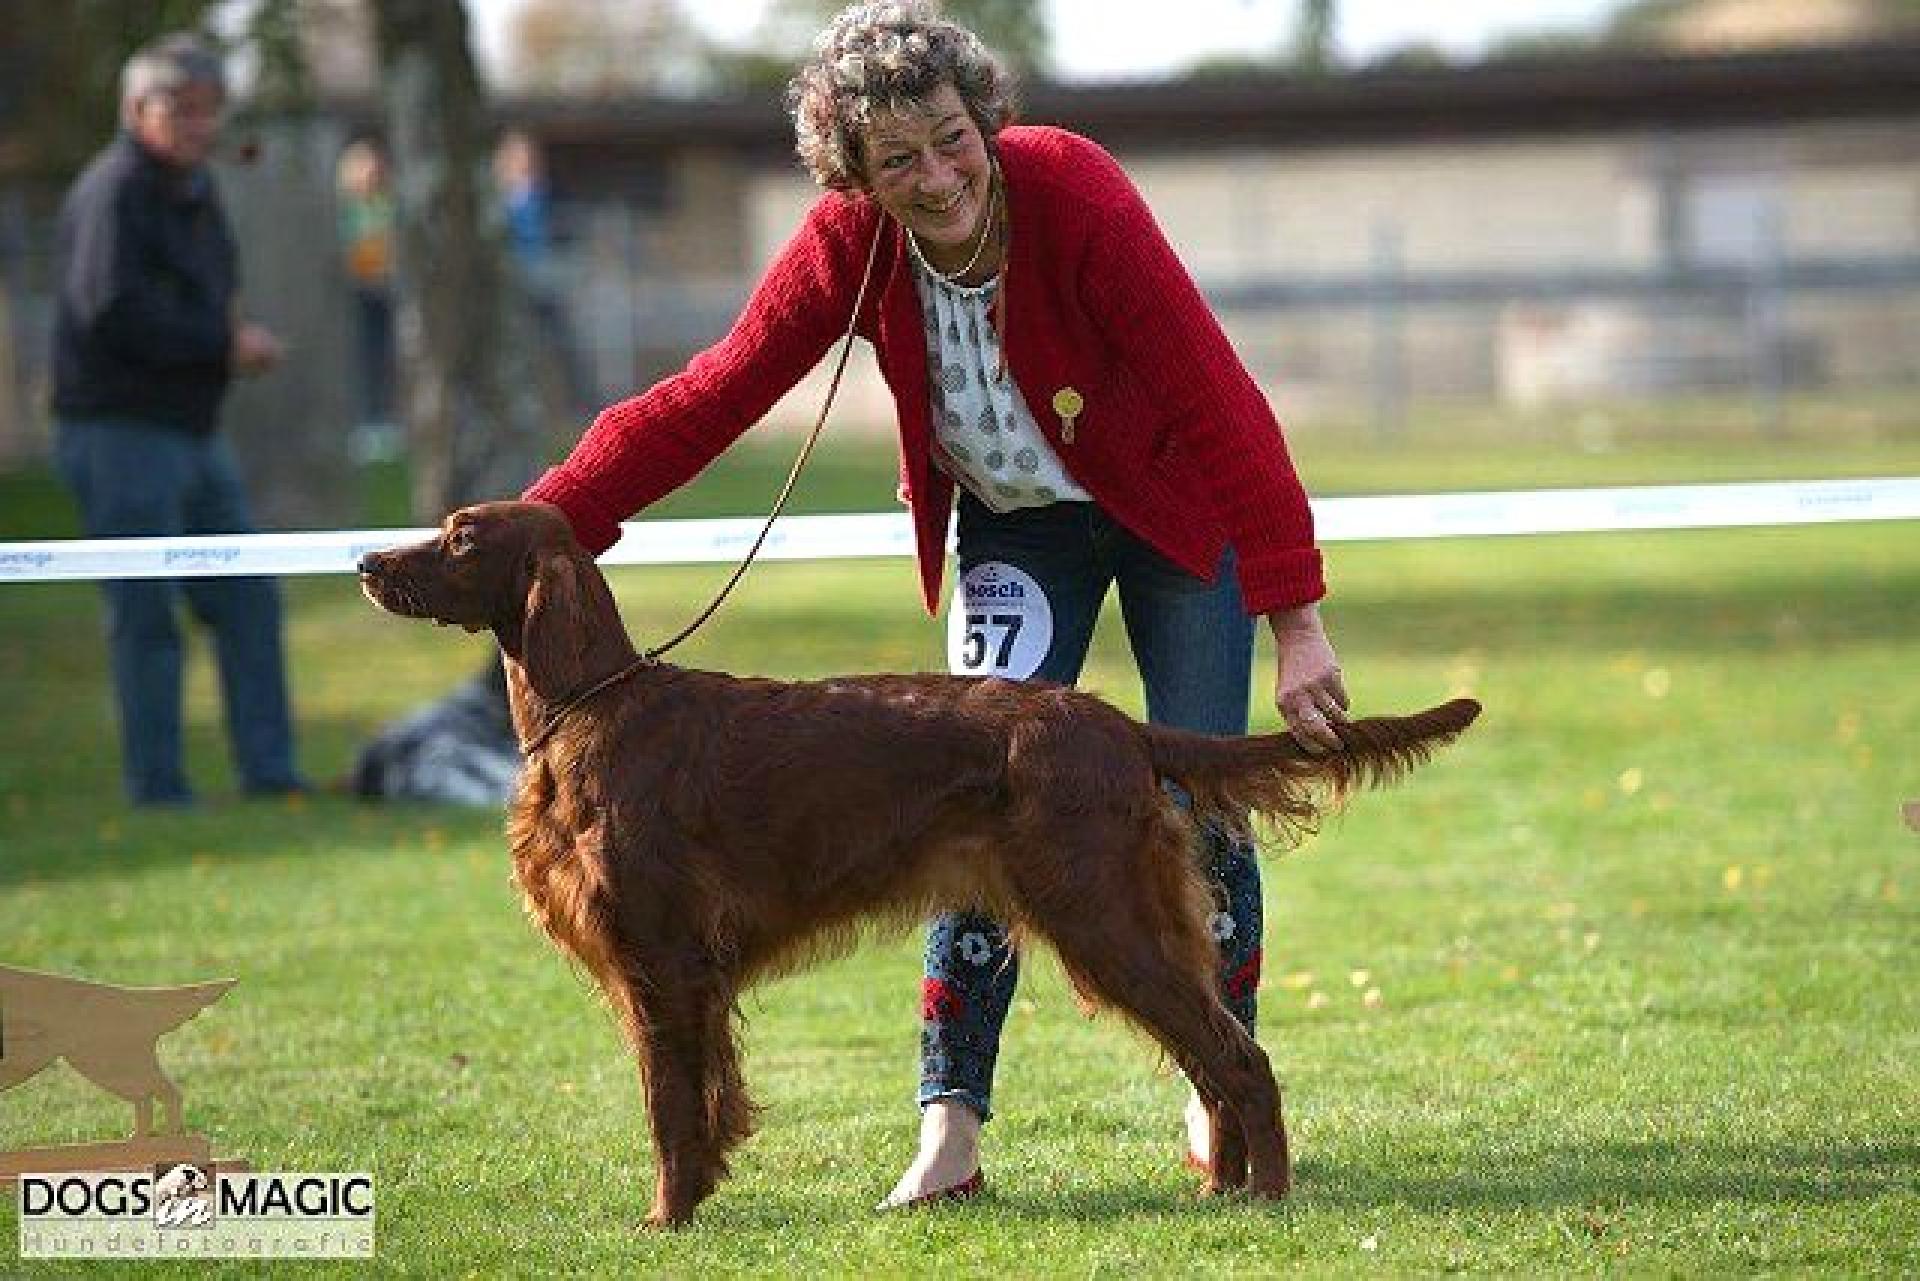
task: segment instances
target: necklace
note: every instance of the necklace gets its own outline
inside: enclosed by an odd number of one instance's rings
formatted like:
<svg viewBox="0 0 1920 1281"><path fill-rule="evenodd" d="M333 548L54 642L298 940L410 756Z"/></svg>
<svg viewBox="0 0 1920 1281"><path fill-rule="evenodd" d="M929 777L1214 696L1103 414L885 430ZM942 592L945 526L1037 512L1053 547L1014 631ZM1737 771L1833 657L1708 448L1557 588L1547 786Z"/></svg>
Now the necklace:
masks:
<svg viewBox="0 0 1920 1281"><path fill-rule="evenodd" d="M976 244L966 264L953 273L943 272L933 265L919 244L917 237L909 227L906 231L916 257L927 271L947 285L957 286L960 280L969 275L979 263L986 245L991 238L998 206L999 188L997 165L991 173L988 205Z"/></svg>

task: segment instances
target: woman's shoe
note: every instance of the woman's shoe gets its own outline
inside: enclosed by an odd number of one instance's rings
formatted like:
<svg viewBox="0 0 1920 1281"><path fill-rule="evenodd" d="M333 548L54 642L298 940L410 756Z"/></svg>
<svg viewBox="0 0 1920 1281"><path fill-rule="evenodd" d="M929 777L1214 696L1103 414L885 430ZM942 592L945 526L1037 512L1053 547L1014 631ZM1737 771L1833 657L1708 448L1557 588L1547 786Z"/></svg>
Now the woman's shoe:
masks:
<svg viewBox="0 0 1920 1281"><path fill-rule="evenodd" d="M902 1201L883 1201L877 1208L881 1210L905 1210L919 1208L946 1201L961 1201L971 1199L981 1194L984 1189L984 1179L982 1170L977 1169L970 1177L957 1184L916 1195Z"/></svg>

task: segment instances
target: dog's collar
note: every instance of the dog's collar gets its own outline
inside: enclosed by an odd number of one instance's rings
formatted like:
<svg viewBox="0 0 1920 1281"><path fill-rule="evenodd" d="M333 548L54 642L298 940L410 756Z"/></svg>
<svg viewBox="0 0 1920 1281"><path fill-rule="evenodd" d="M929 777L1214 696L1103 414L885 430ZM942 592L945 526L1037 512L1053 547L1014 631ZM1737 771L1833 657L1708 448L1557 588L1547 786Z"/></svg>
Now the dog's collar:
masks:
<svg viewBox="0 0 1920 1281"><path fill-rule="evenodd" d="M570 715L593 697L644 669L662 665L651 651L641 655L628 665L564 700L549 712L545 721L534 735L520 744L520 751L523 757L529 757L546 743Z"/></svg>

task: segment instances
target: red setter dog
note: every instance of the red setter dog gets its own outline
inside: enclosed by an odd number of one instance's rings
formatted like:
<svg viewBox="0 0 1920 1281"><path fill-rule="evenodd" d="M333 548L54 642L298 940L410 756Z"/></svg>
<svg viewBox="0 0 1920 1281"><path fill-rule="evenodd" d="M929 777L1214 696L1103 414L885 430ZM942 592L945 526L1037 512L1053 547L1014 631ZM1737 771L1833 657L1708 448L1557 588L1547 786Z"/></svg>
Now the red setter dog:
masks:
<svg viewBox="0 0 1920 1281"><path fill-rule="evenodd" d="M658 1165L651 1225L683 1224L726 1172L726 1154L750 1133L755 1112L743 1085L735 1028L738 996L747 985L851 945L864 921L910 922L942 908L977 907L1051 942L1083 998L1120 1009L1156 1040L1193 1083L1213 1116L1211 1191L1244 1186L1267 1198L1288 1192L1290 1168L1278 1089L1266 1056L1219 1001L1194 817L1174 803L1160 780L1173 779L1192 797L1194 813L1238 825L1253 811L1292 831L1311 826L1327 798L1396 776L1474 721L1479 705L1462 699L1410 717L1357 720L1341 727L1343 751L1309 756L1288 734L1220 739L1142 725L1092 696L1059 686L931 675L882 675L797 683L687 670L636 655L607 584L555 507L497 502L454 512L436 540L367 556L360 564L364 592L386 611L494 632L505 656L514 719L527 756L509 823L515 875L533 919L599 981L640 1063Z"/></svg>

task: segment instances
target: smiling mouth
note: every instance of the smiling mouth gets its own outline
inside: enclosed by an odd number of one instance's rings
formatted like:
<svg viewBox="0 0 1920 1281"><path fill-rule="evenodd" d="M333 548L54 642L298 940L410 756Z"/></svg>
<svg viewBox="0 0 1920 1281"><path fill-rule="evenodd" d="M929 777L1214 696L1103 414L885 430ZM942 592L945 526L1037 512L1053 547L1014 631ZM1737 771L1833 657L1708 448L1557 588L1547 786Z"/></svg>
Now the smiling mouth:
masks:
<svg viewBox="0 0 1920 1281"><path fill-rule="evenodd" d="M963 186L944 202L939 204L923 202L922 208L928 212L937 215L943 215L951 212L960 204L967 194L968 188Z"/></svg>

